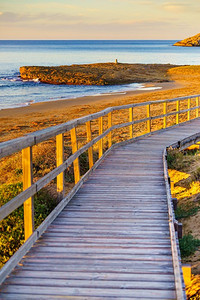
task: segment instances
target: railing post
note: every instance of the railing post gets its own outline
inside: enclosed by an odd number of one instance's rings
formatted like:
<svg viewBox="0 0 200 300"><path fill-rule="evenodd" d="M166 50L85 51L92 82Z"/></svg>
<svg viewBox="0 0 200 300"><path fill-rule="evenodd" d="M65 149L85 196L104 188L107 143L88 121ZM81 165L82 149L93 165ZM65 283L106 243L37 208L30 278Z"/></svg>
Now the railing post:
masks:
<svg viewBox="0 0 200 300"><path fill-rule="evenodd" d="M22 159L23 179L23 190L25 190L31 186L33 182L32 153L32 147L29 147L22 150ZM34 230L34 208L33 197L28 198L24 203L24 230L25 240L26 240L30 237Z"/></svg>
<svg viewBox="0 0 200 300"><path fill-rule="evenodd" d="M179 115L180 107L180 103L178 99L176 102L176 113L177 111L176 116L176 124L179 124Z"/></svg>
<svg viewBox="0 0 200 300"><path fill-rule="evenodd" d="M60 134L56 136L56 161L57 167L64 163L64 135L62 134ZM64 195L64 171L57 176L57 188L58 198L59 200L63 199Z"/></svg>
<svg viewBox="0 0 200 300"><path fill-rule="evenodd" d="M167 113L167 102L162 103L164 104L163 109L163 114L166 115ZM167 126L167 118L168 117L164 116L163 123L163 128L166 128Z"/></svg>
<svg viewBox="0 0 200 300"><path fill-rule="evenodd" d="M130 108L129 109L129 122L133 122L133 107L132 107ZM130 130L130 139L134 138L133 137L133 124L131 124L129 128Z"/></svg>
<svg viewBox="0 0 200 300"><path fill-rule="evenodd" d="M92 140L91 125L91 121L90 121L86 122L87 140L87 144L88 143ZM89 167L91 169L94 163L93 162L93 149L91 146L88 150Z"/></svg>
<svg viewBox="0 0 200 300"><path fill-rule="evenodd" d="M149 120L151 119L147 120L147 133L150 133L151 131L151 120ZM150 118L151 117L150 104L148 104L147 107L147 118Z"/></svg>
<svg viewBox="0 0 200 300"><path fill-rule="evenodd" d="M76 134L76 128L72 128L70 131L71 137L72 154L73 154L77 151L78 151L77 139ZM75 184L80 180L80 173L79 158L76 158L73 163L74 168L74 172Z"/></svg>
<svg viewBox="0 0 200 300"><path fill-rule="evenodd" d="M100 139L99 142L99 157L100 159L103 154L103 139ZM99 134L100 136L103 132L103 117L100 117L99 120Z"/></svg>
<svg viewBox="0 0 200 300"><path fill-rule="evenodd" d="M186 286L191 284L191 265L183 264L182 266L182 270L183 274L184 282Z"/></svg>
<svg viewBox="0 0 200 300"><path fill-rule="evenodd" d="M191 107L191 100L192 99L188 98L188 109L192 108ZM190 109L187 113L187 119L189 122L190 118Z"/></svg>
<svg viewBox="0 0 200 300"><path fill-rule="evenodd" d="M199 97L196 97L196 107L200 106L199 105ZM197 108L196 111L196 118L200 117L199 116L199 108Z"/></svg>
<svg viewBox="0 0 200 300"><path fill-rule="evenodd" d="M112 112L111 112L109 113L108 114L108 129L112 127ZM108 135L108 147L110 148L112 145L112 133L111 131Z"/></svg>

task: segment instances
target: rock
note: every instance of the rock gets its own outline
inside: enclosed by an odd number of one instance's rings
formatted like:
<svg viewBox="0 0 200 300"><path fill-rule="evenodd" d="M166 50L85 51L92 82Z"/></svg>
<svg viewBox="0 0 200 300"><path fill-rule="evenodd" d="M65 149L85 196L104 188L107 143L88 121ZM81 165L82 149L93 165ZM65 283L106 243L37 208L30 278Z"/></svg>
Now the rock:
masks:
<svg viewBox="0 0 200 300"><path fill-rule="evenodd" d="M98 64L77 65L65 66L50 67L40 66L25 66L20 68L20 74L22 79L27 80L35 80L37 79L41 82L52 84L82 85L109 85L146 82L160 82L169 81L168 70L176 66L168 64L138 64L104 63L100 63Z"/></svg>
<svg viewBox="0 0 200 300"><path fill-rule="evenodd" d="M196 35L188 38L181 41L176 42L174 45L175 46L190 47L200 47L200 33Z"/></svg>

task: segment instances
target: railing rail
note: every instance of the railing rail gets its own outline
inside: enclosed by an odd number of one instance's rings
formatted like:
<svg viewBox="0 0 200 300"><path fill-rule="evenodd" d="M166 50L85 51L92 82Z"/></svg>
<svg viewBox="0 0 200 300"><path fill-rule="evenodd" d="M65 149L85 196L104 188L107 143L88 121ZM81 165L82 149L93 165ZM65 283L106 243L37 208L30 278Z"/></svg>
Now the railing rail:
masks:
<svg viewBox="0 0 200 300"><path fill-rule="evenodd" d="M134 139L134 125L142 123L146 123L148 135L152 132L152 121L158 119L163 119L163 129L167 129L167 121L169 116L176 116L176 124L180 124L180 114L187 114L187 121L191 120L191 111L196 110L195 118L199 117L199 104L200 94L188 97L184 97L166 100L152 101L148 102L111 107L96 113L73 120L66 123L31 133L23 137L8 141L0 144L0 158L5 157L17 152L22 151L23 179L23 185L24 191L0 208L0 220L5 218L16 209L24 203L24 218L25 240L29 239L34 232L33 215L33 198L35 194L54 179L57 178L57 190L60 200L70 199L68 195L63 199L64 195L64 172L73 162L74 170L75 186L71 194L81 185L85 177L80 177L79 156L88 150L89 166L90 171L95 168L105 155L103 145L103 138L108 137L108 150L113 148L112 132L117 129L129 127L129 134L127 139ZM32 147L37 144L47 140L56 137L56 160L57 166L50 172L33 184ZM80 125L85 125L85 130L87 137L87 143L78 150L76 128ZM113 125L112 120L113 112L129 109L127 114L128 122ZM70 132L72 152L71 156L64 160L64 133ZM134 108L146 107L146 117L138 120L134 120ZM94 120L98 120L99 133L97 137L92 138L91 123ZM157 106L163 104L163 114L152 115L152 106ZM93 156L93 146L98 143L99 159L94 165ZM167 104L177 103L175 111L167 112ZM103 132L103 117L107 117L107 129ZM180 110L180 101L188 102L184 105L188 108ZM195 100L195 107L191 107L191 100Z"/></svg>
<svg viewBox="0 0 200 300"><path fill-rule="evenodd" d="M200 95L190 96L190 99L196 99L196 106L192 107L182 110L178 110L175 112L165 113L165 103L170 103L180 101L188 100L188 97L183 97L171 99L154 101L131 104L126 105L107 108L99 112L86 116L64 123L60 125L54 126L28 134L26 136L11 140L0 144L0 158L10 155L16 152L20 151L25 148L30 147L47 140L61 134L71 130L79 125L82 125L89 121L97 119L115 111L144 106L149 106L153 105L164 104L163 114L159 116L152 117L150 116L144 119L137 122L142 122L152 120L157 118L166 117L183 113L188 112L192 110L198 110L196 113L196 117L200 116L199 115L199 102ZM132 124L136 124L134 120Z"/></svg>

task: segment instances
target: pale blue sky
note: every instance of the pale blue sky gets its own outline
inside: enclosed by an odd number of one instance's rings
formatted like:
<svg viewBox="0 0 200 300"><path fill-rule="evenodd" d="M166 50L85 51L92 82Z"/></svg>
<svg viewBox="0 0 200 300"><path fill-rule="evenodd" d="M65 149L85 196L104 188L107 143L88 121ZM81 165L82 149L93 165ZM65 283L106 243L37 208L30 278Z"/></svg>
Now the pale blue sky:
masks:
<svg viewBox="0 0 200 300"><path fill-rule="evenodd" d="M196 34L200 32L200 0L97 0L75 0L71 1L67 0L0 0L0 39L179 39Z"/></svg>

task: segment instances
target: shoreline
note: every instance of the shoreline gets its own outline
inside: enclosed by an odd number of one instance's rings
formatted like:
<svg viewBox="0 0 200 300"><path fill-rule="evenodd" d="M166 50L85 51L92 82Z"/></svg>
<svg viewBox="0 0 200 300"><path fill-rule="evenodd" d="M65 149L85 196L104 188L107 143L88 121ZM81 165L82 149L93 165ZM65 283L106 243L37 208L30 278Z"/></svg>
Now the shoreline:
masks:
<svg viewBox="0 0 200 300"><path fill-rule="evenodd" d="M85 96L75 98L52 100L54 101L45 101L33 103L30 103L30 105L11 108L0 109L0 118L7 118L20 117L20 116L34 113L43 113L49 111L56 111L61 110L67 108L73 108L79 106L98 104L105 105L109 102L113 102L113 106L115 105L114 102L122 100L128 100L130 97L153 92L160 91L175 89L181 88L182 86L181 84L174 81L169 82L155 83L154 82L144 83L142 84L143 88L135 90L129 91L131 90L125 91L115 92L108 94L104 94Z"/></svg>

